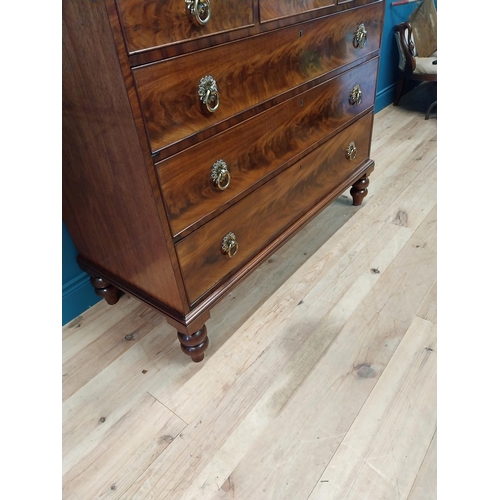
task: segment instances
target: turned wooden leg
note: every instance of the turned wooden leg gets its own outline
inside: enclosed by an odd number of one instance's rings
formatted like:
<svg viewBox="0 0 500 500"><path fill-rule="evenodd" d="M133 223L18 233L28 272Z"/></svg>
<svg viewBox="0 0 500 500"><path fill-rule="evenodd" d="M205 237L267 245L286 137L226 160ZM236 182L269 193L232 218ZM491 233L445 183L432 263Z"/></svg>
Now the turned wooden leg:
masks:
<svg viewBox="0 0 500 500"><path fill-rule="evenodd" d="M111 282L99 277L91 277L90 279L91 283L94 288L97 295L105 299L109 305L115 305L118 301L118 289L109 283Z"/></svg>
<svg viewBox="0 0 500 500"><path fill-rule="evenodd" d="M367 195L368 191L369 180L366 174L364 176L354 183L350 191L350 193L353 198L353 206L357 206L361 205L364 198Z"/></svg>
<svg viewBox="0 0 500 500"><path fill-rule="evenodd" d="M201 329L197 331L192 335L188 335L178 331L178 338L180 342L182 351L186 354L190 356L194 362L201 362L204 358L204 352L207 348L209 344L209 340L207 336L207 329L204 324Z"/></svg>

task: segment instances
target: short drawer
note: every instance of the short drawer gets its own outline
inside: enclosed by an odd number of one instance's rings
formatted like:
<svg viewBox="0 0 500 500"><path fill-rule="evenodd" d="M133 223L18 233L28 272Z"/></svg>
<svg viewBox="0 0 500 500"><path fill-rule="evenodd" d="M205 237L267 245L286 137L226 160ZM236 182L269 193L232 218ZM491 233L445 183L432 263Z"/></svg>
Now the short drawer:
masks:
<svg viewBox="0 0 500 500"><path fill-rule="evenodd" d="M373 114L369 113L314 151L254 191L227 210L179 242L176 246L177 253L189 301L193 303L238 267L242 265L294 221L333 190L347 180L351 172L362 162L368 158L370 145ZM235 235L237 246L229 244L223 252L223 241L231 232ZM347 150L352 141L355 145L357 152L353 159L348 159Z"/></svg>
<svg viewBox="0 0 500 500"><path fill-rule="evenodd" d="M379 49L382 23L382 3L377 3L287 28L178 57L138 68L133 71L151 149L154 152L206 129L205 138L216 133L207 129L250 108L370 54ZM215 80L220 103L215 112L210 112L200 99L199 93L200 81L209 75ZM361 24L366 32L366 43L362 46L354 42L356 33ZM209 107L216 108L216 93L209 93Z"/></svg>
<svg viewBox="0 0 500 500"><path fill-rule="evenodd" d="M194 13L198 12L198 16L192 14L191 10L184 0L170 0L166 1L152 0L116 0L117 6L127 48L129 54L206 36L233 30L241 27L253 25L253 0L212 0L208 3L201 0L197 2L198 9L193 9ZM209 5L210 15L207 22L208 12L207 5Z"/></svg>
<svg viewBox="0 0 500 500"><path fill-rule="evenodd" d="M313 11L317 11L335 5L341 6L344 5L351 7L355 7L381 0L337 0L339 1L331 0L290 0L286 2L281 2L274 0L259 0L260 21L264 22L291 17Z"/></svg>
<svg viewBox="0 0 500 500"><path fill-rule="evenodd" d="M343 125L371 107L374 103L378 57L280 104L246 121L157 164L157 174L174 236L217 211L225 204L229 203L250 187L306 149L311 147ZM360 104L351 101L351 92L358 84L362 93Z"/></svg>

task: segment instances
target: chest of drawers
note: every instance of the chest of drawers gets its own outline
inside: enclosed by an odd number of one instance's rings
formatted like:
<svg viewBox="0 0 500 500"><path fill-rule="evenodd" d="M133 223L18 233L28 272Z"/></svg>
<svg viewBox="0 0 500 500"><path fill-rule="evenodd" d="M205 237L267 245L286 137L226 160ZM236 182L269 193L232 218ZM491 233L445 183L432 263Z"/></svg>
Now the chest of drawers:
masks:
<svg viewBox="0 0 500 500"><path fill-rule="evenodd" d="M160 311L177 330L182 350L195 361L201 361L208 344L206 325L212 306L331 201L351 185L354 206L362 203L375 162L369 157L384 2L380 0L83 0L63 3L63 217L77 249L79 266L88 273L97 293L113 305L121 289Z"/></svg>

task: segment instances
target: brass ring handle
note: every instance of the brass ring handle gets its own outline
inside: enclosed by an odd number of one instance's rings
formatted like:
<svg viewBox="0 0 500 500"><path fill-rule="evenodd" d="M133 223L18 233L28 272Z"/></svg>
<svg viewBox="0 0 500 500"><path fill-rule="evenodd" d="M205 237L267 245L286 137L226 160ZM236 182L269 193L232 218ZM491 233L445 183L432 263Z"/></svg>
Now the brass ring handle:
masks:
<svg viewBox="0 0 500 500"><path fill-rule="evenodd" d="M195 18L197 22L201 25L205 25L209 22L211 15L211 9L210 0L185 0L185 1L190 12Z"/></svg>
<svg viewBox="0 0 500 500"><path fill-rule="evenodd" d="M357 153L357 149L354 142L350 142L346 150L346 155L347 159L352 160L356 158Z"/></svg>
<svg viewBox="0 0 500 500"><path fill-rule="evenodd" d="M218 109L220 102L220 97L215 79L210 75L206 75L200 79L198 90L198 95L200 99L206 107L209 112L213 113Z"/></svg>
<svg viewBox="0 0 500 500"><path fill-rule="evenodd" d="M355 48L363 48L366 46L367 40L367 31L364 24L362 22L357 28L355 33L354 35L353 44Z"/></svg>
<svg viewBox="0 0 500 500"><path fill-rule="evenodd" d="M225 235L222 241L222 245L221 249L223 253L227 255L229 258L233 258L236 254L238 250L238 245L235 234L233 232L229 232L229 233Z"/></svg>
<svg viewBox="0 0 500 500"><path fill-rule="evenodd" d="M214 112L218 109L220 102L220 96L218 91L216 90L208 90L206 94L206 96L204 102L209 112L213 113ZM215 100L215 103L212 107L212 102L214 102Z"/></svg>
<svg viewBox="0 0 500 500"><path fill-rule="evenodd" d="M353 88L350 93L349 102L352 105L358 105L361 103L362 93L360 86L357 83Z"/></svg>
<svg viewBox="0 0 500 500"><path fill-rule="evenodd" d="M224 190L228 188L231 180L231 176L226 163L221 159L214 163L212 167L211 174L211 178L216 187L221 190Z"/></svg>

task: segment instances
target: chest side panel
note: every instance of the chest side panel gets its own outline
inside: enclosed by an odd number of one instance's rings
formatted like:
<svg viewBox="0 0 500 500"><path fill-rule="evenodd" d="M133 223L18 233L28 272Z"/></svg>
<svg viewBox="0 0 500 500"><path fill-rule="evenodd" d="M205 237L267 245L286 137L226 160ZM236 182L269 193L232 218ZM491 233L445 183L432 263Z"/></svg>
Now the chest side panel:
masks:
<svg viewBox="0 0 500 500"><path fill-rule="evenodd" d="M183 301L170 259L171 255L160 220L120 67L104 2L89 1L63 2L63 108L62 117L63 131L63 218L80 255L177 310L183 311Z"/></svg>

